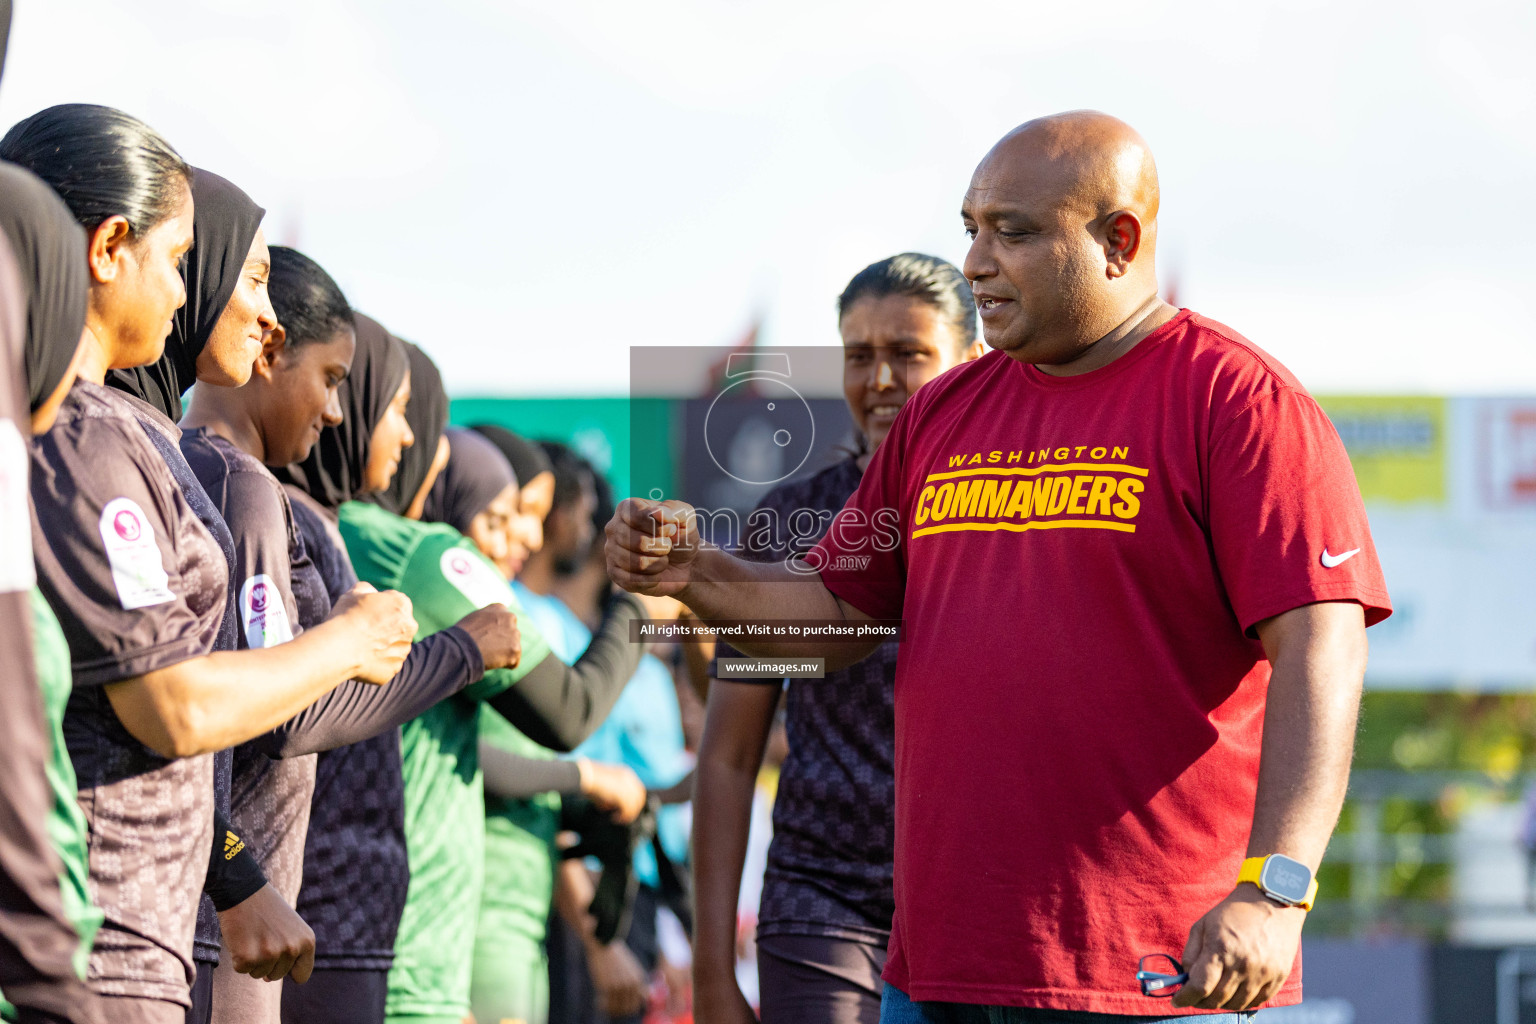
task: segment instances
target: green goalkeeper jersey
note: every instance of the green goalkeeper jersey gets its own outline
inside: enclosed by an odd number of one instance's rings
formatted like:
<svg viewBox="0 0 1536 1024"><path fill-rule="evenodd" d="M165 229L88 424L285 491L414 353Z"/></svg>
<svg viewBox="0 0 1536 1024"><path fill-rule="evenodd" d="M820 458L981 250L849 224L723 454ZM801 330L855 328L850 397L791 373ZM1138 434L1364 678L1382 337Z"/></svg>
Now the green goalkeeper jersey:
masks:
<svg viewBox="0 0 1536 1024"><path fill-rule="evenodd" d="M381 589L396 589L411 598L420 638L449 627L470 612L492 603L504 603L516 613L521 637L521 656L517 669L488 671L483 679L405 724L401 731L405 824L411 878L389 977L388 1016L464 1017L468 1012L472 957L484 872L484 799L477 744L480 703L508 689L551 653L548 644L518 604L508 583L467 539L447 525L412 522L368 503L348 502L340 508L340 530L359 579Z"/></svg>
<svg viewBox="0 0 1536 1024"><path fill-rule="evenodd" d="M33 631L33 656L51 743L51 754L44 771L53 798L46 826L50 842L62 863L60 882L63 910L81 939L75 953L75 967L82 980L95 934L103 919L102 911L90 902L87 883L88 876L86 822L77 800L77 780L62 733L62 721L72 686L71 657L64 633L42 594L34 587L30 596ZM0 997L0 1019L14 1020L14 1009Z"/></svg>

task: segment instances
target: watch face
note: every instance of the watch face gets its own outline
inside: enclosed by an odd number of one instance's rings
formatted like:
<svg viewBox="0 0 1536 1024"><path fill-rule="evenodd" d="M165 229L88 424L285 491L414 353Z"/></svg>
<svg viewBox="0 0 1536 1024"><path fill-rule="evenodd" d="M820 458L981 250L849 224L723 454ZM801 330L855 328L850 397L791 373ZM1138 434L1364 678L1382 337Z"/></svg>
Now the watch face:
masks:
<svg viewBox="0 0 1536 1024"><path fill-rule="evenodd" d="M1272 855L1266 860L1260 879L1261 888L1272 896L1294 904L1304 902L1308 894L1312 878L1310 870L1303 864L1291 858L1281 855Z"/></svg>

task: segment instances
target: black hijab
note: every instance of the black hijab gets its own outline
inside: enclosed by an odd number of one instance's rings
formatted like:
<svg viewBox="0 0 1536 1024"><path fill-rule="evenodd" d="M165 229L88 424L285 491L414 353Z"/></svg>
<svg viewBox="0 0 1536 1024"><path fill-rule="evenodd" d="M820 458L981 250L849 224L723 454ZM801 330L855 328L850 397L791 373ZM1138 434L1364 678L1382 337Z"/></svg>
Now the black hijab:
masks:
<svg viewBox="0 0 1536 1024"><path fill-rule="evenodd" d="M24 359L30 410L35 411L57 388L77 352L86 316L88 293L86 234L55 191L29 171L10 163L0 163L0 228L10 243L27 295Z"/></svg>
<svg viewBox="0 0 1536 1024"><path fill-rule="evenodd" d="M404 343L393 337L378 322L362 314L354 313L356 344L350 373L338 388L338 399L343 412L343 423L325 427L306 460L274 471L280 478L301 488L326 507L333 509L358 496L372 436L405 378L408 362Z"/></svg>
<svg viewBox="0 0 1536 1024"><path fill-rule="evenodd" d="M106 382L158 408L175 422L182 416L181 395L196 382L196 362L238 284L242 269L265 212L233 183L207 170L195 169L191 188L194 205L194 243L183 261L182 273L187 295L185 304L176 312L163 356L152 365L110 371Z"/></svg>
<svg viewBox="0 0 1536 1024"><path fill-rule="evenodd" d="M425 352L412 343L403 342L408 357L411 376L411 396L405 413L414 438L413 445L403 451L398 469L386 491L362 497L398 515L403 515L426 479L448 420L448 397L437 367Z"/></svg>
<svg viewBox="0 0 1536 1024"><path fill-rule="evenodd" d="M509 486L517 487L518 482L511 465L496 446L475 431L450 427L446 432L450 442L450 458L428 495L423 516L423 521L444 523L463 533L467 533L472 520Z"/></svg>
<svg viewBox="0 0 1536 1024"><path fill-rule="evenodd" d="M521 486L525 486L542 473L553 473L552 465L547 455L540 446L499 425L482 424L471 428L492 443L509 462Z"/></svg>

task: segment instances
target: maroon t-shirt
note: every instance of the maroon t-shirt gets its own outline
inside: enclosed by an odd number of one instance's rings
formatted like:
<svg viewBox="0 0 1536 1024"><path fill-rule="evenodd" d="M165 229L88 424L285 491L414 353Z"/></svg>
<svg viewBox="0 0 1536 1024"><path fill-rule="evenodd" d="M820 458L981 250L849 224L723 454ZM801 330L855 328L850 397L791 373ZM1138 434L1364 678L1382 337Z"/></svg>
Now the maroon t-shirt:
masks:
<svg viewBox="0 0 1536 1024"><path fill-rule="evenodd" d="M1052 377L996 351L933 380L908 401L855 493L813 555L828 588L872 617L905 619L896 683L896 909L886 978L913 998L1135 1014L1155 1011L1132 977L1142 954L1181 953L1190 925L1233 889L1252 824L1269 667L1252 628L1266 618L1318 600L1358 600L1373 624L1391 611L1359 492L1343 447L1325 414L1286 369L1230 329L1185 310L1111 365L1076 377ZM1302 993L1299 969L1271 1005L1295 1003Z"/></svg>
<svg viewBox="0 0 1536 1024"><path fill-rule="evenodd" d="M187 1004L192 972L193 929L212 842L213 782L211 755L168 761L131 737L112 709L102 686L205 655L212 650L224 615L229 568L221 548L193 512L140 421L174 433L176 427L150 406L118 391L80 380L66 397L54 427L32 444L31 494L36 512L33 541L39 585L68 639L74 686L63 725L88 825L89 879L93 901L107 914L90 959L89 980L96 992Z"/></svg>

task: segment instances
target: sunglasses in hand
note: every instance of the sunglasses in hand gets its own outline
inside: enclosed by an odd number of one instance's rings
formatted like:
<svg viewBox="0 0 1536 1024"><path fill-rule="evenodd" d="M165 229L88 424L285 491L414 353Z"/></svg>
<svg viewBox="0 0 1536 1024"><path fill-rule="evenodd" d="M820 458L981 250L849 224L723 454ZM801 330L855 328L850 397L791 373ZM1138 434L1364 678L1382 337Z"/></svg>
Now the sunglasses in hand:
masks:
<svg viewBox="0 0 1536 1024"><path fill-rule="evenodd" d="M1165 954L1153 954L1142 957L1139 962L1136 977L1144 996L1155 998L1170 998L1188 981L1189 976L1177 959Z"/></svg>

